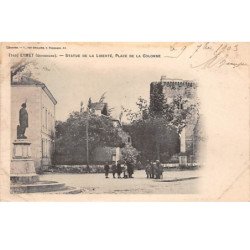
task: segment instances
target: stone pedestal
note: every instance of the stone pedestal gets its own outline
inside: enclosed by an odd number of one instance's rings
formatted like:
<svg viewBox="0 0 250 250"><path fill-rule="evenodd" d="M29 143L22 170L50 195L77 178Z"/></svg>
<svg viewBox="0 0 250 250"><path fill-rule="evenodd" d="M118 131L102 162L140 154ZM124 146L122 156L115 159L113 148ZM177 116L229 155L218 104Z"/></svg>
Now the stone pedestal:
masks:
<svg viewBox="0 0 250 250"><path fill-rule="evenodd" d="M179 164L182 168L183 167L187 166L187 156L183 155L180 155L179 158Z"/></svg>
<svg viewBox="0 0 250 250"><path fill-rule="evenodd" d="M186 128L184 127L181 132L180 137L180 149L179 162L179 166L182 167L186 167L187 165L187 156L185 155L186 153Z"/></svg>
<svg viewBox="0 0 250 250"><path fill-rule="evenodd" d="M56 192L62 191L67 189L64 183L59 183L51 181L39 181L39 177L36 173L35 169L34 162L31 157L31 142L27 139L18 139L13 142L13 154L11 162L10 175L11 184L10 187L10 193L21 193L52 192Z"/></svg>
<svg viewBox="0 0 250 250"><path fill-rule="evenodd" d="M39 179L38 175L36 173L35 169L34 162L31 158L31 142L28 141L30 140L24 139L18 139L13 142L13 154L11 162L10 174L10 178L12 183L26 183L24 184L34 183L38 181Z"/></svg>

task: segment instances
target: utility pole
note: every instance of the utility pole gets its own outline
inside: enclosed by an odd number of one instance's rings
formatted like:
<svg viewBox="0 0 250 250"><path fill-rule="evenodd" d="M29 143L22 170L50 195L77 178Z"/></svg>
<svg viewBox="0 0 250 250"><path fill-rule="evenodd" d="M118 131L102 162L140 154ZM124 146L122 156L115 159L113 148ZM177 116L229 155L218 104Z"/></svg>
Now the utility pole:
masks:
<svg viewBox="0 0 250 250"><path fill-rule="evenodd" d="M90 97L88 102L87 109L87 113L86 128L86 155L87 167L87 171L90 172L89 163L89 111L91 107L91 99Z"/></svg>
<svg viewBox="0 0 250 250"><path fill-rule="evenodd" d="M89 131L88 133L89 127L89 108L87 108L87 113L86 128L86 153L87 167L88 173L89 171Z"/></svg>

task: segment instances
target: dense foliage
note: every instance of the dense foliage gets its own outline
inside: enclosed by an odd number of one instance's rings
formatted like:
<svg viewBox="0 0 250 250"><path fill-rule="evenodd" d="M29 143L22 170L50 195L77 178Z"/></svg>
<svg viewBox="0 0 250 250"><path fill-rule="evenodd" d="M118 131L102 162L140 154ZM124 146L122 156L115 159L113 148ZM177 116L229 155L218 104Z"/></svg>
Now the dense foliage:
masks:
<svg viewBox="0 0 250 250"><path fill-rule="evenodd" d="M73 112L65 122L58 121L56 125L56 147L54 158L55 164L86 164L86 157L87 153L86 142L86 129L87 121L89 124L88 134L89 148L89 156L90 162L93 157L93 153L96 147L103 146L107 146L116 147L121 145L121 139L117 133L117 129L113 127L112 121L109 117L105 116L97 116L92 113L82 112Z"/></svg>
<svg viewBox="0 0 250 250"><path fill-rule="evenodd" d="M132 139L133 146L138 149L141 153L141 159L144 163L147 160L153 160L160 159L165 162L174 154L179 152L179 136L175 127L173 126L166 126L163 119L140 119L135 121L130 125L124 126L124 130L128 132L131 135Z"/></svg>
<svg viewBox="0 0 250 250"><path fill-rule="evenodd" d="M147 104L147 101L140 97L138 100L137 104L139 111L135 112L123 109L131 123L123 128L130 133L134 147L138 149L141 153L141 161L159 159L163 162L167 161L175 154L179 153L180 149L180 134L185 125L193 119L197 119L198 114L198 102L194 99L183 98L181 95L176 95L170 102L166 99L164 97L162 86L159 82L154 88L151 84L150 99L150 105Z"/></svg>

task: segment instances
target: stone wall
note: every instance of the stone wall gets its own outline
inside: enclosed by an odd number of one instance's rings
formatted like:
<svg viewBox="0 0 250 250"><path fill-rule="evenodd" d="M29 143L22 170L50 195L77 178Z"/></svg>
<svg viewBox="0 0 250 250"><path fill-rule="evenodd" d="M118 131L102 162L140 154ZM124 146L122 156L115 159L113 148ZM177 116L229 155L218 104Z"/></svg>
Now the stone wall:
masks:
<svg viewBox="0 0 250 250"><path fill-rule="evenodd" d="M120 160L120 156L118 151L117 153L117 148L115 147L97 147L94 152L92 161L95 163L103 163L107 162L111 163L113 160L118 161L116 160Z"/></svg>

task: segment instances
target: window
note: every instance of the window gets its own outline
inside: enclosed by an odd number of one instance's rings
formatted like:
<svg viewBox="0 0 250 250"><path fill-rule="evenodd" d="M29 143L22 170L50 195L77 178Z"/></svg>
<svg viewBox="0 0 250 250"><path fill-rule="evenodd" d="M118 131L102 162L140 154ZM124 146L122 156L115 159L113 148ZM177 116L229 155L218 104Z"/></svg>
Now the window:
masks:
<svg viewBox="0 0 250 250"><path fill-rule="evenodd" d="M50 133L52 130L52 114L50 112Z"/></svg>
<svg viewBox="0 0 250 250"><path fill-rule="evenodd" d="M51 158L50 157L50 149L51 151L50 146L50 140L48 140L47 143L48 143L47 148L48 152L47 153L47 157Z"/></svg>
<svg viewBox="0 0 250 250"><path fill-rule="evenodd" d="M47 118L48 120L47 113L47 108L45 111L45 127L47 130Z"/></svg>
<svg viewBox="0 0 250 250"><path fill-rule="evenodd" d="M45 127L45 109L43 106L42 111L42 127Z"/></svg>
<svg viewBox="0 0 250 250"><path fill-rule="evenodd" d="M42 139L42 157L45 157L45 141L46 140Z"/></svg>
<svg viewBox="0 0 250 250"><path fill-rule="evenodd" d="M45 146L46 157L48 157L48 140L46 138L46 148Z"/></svg>
<svg viewBox="0 0 250 250"><path fill-rule="evenodd" d="M49 110L48 112L48 131L50 131L51 125L50 126L51 122L51 118Z"/></svg>

